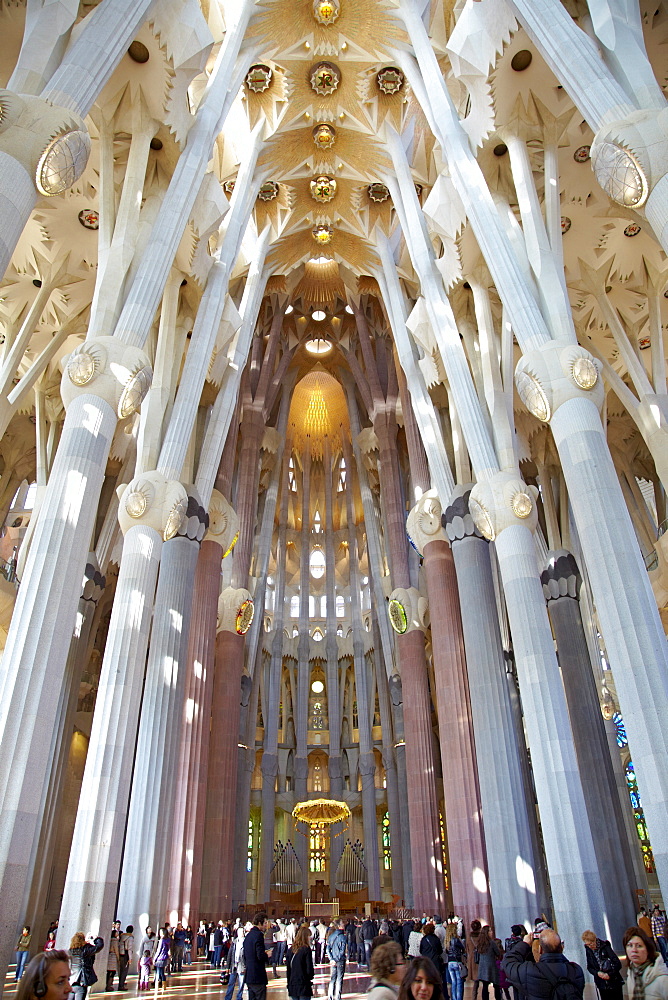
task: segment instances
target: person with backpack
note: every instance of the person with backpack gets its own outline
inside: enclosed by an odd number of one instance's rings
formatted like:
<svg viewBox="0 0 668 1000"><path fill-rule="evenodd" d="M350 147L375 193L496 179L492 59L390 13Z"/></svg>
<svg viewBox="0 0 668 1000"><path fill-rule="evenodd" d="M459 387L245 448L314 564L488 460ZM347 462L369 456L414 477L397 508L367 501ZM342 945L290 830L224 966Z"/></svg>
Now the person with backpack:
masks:
<svg viewBox="0 0 668 1000"><path fill-rule="evenodd" d="M343 921L339 919L334 919L334 929L327 939L326 948L326 953L330 963L330 980L328 990L328 1000L341 1000L341 996L346 964L346 939L343 929Z"/></svg>
<svg viewBox="0 0 668 1000"><path fill-rule="evenodd" d="M537 939L540 946L540 957L536 963L532 953L533 934L528 934L505 954L502 966L509 981L528 1000L582 1000L585 982L582 968L575 963L568 961L563 954L563 944L558 934L551 928L542 931Z"/></svg>

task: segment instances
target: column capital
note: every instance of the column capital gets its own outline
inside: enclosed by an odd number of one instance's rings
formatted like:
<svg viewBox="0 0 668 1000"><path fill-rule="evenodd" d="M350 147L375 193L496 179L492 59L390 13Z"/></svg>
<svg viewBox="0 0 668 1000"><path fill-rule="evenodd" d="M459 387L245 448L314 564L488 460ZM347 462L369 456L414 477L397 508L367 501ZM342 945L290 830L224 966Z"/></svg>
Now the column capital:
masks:
<svg viewBox="0 0 668 1000"><path fill-rule="evenodd" d="M487 541L476 526L469 509L469 500L473 484L457 487L450 498L449 503L442 517L442 523L448 539L452 545L467 537L476 537Z"/></svg>
<svg viewBox="0 0 668 1000"><path fill-rule="evenodd" d="M523 355L516 366L515 383L520 397L530 413L543 422L549 423L557 409L570 399L587 398L593 400L599 410L603 404L605 392L601 376L602 364L584 348L570 340L560 339L551 341Z"/></svg>
<svg viewBox="0 0 668 1000"><path fill-rule="evenodd" d="M376 767L375 758L373 752L359 755L358 768L360 775L364 776L375 775Z"/></svg>
<svg viewBox="0 0 668 1000"><path fill-rule="evenodd" d="M119 419L127 418L139 409L151 385L153 373L148 356L138 348L124 344L116 338L104 336L90 339L77 346L71 354L65 359L61 384L61 395L66 411L74 398L81 395L91 395L100 397L115 411Z"/></svg>
<svg viewBox="0 0 668 1000"><path fill-rule="evenodd" d="M0 150L18 161L31 176L37 192L43 196L60 195L70 188L82 174L87 164L91 147L90 137L83 119L72 111L58 106L40 97L0 89Z"/></svg>
<svg viewBox="0 0 668 1000"><path fill-rule="evenodd" d="M242 636L248 631L253 620L254 614L254 605L250 592L243 588L236 589L231 587L226 587L219 596L218 607L217 632L226 631Z"/></svg>
<svg viewBox="0 0 668 1000"><path fill-rule="evenodd" d="M668 116L664 110L652 108L632 112L623 118L604 125L597 133L591 146L591 163L598 182L612 200L626 208L637 209L647 202L657 184L665 177L668 160Z"/></svg>
<svg viewBox="0 0 668 1000"><path fill-rule="evenodd" d="M184 487L187 495L187 509L175 536L185 538L200 544L205 536L209 523L209 515L202 505L200 495L194 485L186 483Z"/></svg>
<svg viewBox="0 0 668 1000"><path fill-rule="evenodd" d="M469 510L478 530L487 540L492 541L507 527L518 525L529 528L533 532L537 525L536 498L538 494L536 487L526 485L519 477L507 472L499 472L487 480L476 484L472 489L469 498Z"/></svg>
<svg viewBox="0 0 668 1000"><path fill-rule="evenodd" d="M549 602L564 597L569 597L579 601L579 593L582 580L577 562L571 552L562 549L548 552L546 564L541 574L541 581L546 601L549 606Z"/></svg>
<svg viewBox="0 0 668 1000"><path fill-rule="evenodd" d="M439 540L446 541L446 534L442 525L442 505L436 491L433 489L425 492L408 514L406 526L408 537L420 554L424 554L425 547L431 542Z"/></svg>
<svg viewBox="0 0 668 1000"><path fill-rule="evenodd" d="M397 588L390 593L388 612L393 629L399 634L403 634L414 631L425 631L428 623L428 600L415 588Z"/></svg>
<svg viewBox="0 0 668 1000"><path fill-rule="evenodd" d="M120 486L117 491L119 498L118 520L124 535L133 527L140 524L158 531L165 542L177 535L188 510L188 495L184 486L178 481L167 480L161 472L151 471L142 474L134 479L126 486Z"/></svg>
<svg viewBox="0 0 668 1000"><path fill-rule="evenodd" d="M215 542L221 546L223 553L223 559L230 552L236 542L239 532L239 519L237 513L224 495L214 488L209 503L209 523L207 532L204 540Z"/></svg>

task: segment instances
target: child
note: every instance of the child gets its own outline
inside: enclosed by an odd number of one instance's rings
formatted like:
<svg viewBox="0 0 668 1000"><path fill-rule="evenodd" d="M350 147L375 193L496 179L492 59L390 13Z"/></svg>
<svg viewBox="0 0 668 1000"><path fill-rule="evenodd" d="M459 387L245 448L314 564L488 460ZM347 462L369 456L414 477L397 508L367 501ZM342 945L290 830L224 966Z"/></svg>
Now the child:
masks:
<svg viewBox="0 0 668 1000"><path fill-rule="evenodd" d="M146 990L150 989L150 981L153 964L150 952L147 948L144 952L140 962L140 974L138 986L139 990Z"/></svg>

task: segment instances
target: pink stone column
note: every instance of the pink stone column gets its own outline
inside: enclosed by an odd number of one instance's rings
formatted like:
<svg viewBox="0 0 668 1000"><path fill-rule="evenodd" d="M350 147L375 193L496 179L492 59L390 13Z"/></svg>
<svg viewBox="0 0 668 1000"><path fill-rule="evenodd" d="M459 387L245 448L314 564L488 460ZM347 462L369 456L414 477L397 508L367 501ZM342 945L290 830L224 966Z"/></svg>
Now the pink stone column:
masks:
<svg viewBox="0 0 668 1000"><path fill-rule="evenodd" d="M222 629L216 638L215 659L207 783L209 792L207 804L205 842L207 850L202 876L202 913L211 918L231 915L234 859L235 798L236 794L241 678L244 656L244 636Z"/></svg>
<svg viewBox="0 0 668 1000"><path fill-rule="evenodd" d="M443 913L445 901L439 816L431 722L431 707L425 653L425 637L421 630L414 630L396 636L402 682L408 801L411 837L411 854L414 908L429 913ZM385 517L384 532L394 587L411 587L408 561L405 515L400 489L400 475L396 445L397 427L395 417L390 413L378 413L373 425L379 440L379 470Z"/></svg>
<svg viewBox="0 0 668 1000"><path fill-rule="evenodd" d="M450 877L455 912L463 917L466 927L474 918L490 924L492 915L488 884L486 850L477 773L477 765L460 608L453 556L448 541L436 539L423 546L424 566L430 606L433 658L441 751Z"/></svg>
<svg viewBox="0 0 668 1000"><path fill-rule="evenodd" d="M183 727L177 774L177 782L167 919L173 920L172 912L176 910L177 918L190 922L199 912L206 799L211 710L214 674L214 654L222 546L215 541L205 540L201 545L195 576L189 641Z"/></svg>

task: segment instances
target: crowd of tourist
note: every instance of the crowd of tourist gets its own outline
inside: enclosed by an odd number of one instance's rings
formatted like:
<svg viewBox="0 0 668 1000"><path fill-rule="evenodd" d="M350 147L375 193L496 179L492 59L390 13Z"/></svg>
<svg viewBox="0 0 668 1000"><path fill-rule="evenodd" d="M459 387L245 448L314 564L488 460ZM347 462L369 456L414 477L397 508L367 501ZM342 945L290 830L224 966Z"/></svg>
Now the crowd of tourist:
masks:
<svg viewBox="0 0 668 1000"><path fill-rule="evenodd" d="M166 989L170 978L198 960L219 971L222 1000L242 999L245 988L248 1000L266 1000L269 965L275 977L286 976L286 989L291 1000L309 1000L314 994L313 982L317 966L329 966L328 1000L340 1000L348 962L369 972L368 1000L463 1000L465 980L472 982L472 1000L490 1000L490 987L496 1000L517 1000L581 1000L586 980L581 966L566 959L558 933L539 917L529 933L523 924L514 925L503 943L488 926L475 919L467 929L456 916L401 920L348 917L330 921L289 918L270 919L265 913L257 913L251 921L200 923L196 932L182 923L161 926L156 933L150 926L136 938L133 925L112 924L106 948L106 990L126 990L128 975L137 976L137 990ZM75 1000L85 1000L89 987L96 983L95 958L106 947L103 937L75 933L67 951L56 948L57 924L50 926L43 951L28 961L32 939L30 926L24 927L16 945L16 978L19 983L16 1000L66 1000L72 992ZM668 1000L668 950L665 914L656 906L650 915L641 908L636 925L627 929L622 943L626 958L626 988L628 1000ZM582 935L588 967L601 1000L623 1000L624 966L612 944L588 929Z"/></svg>

